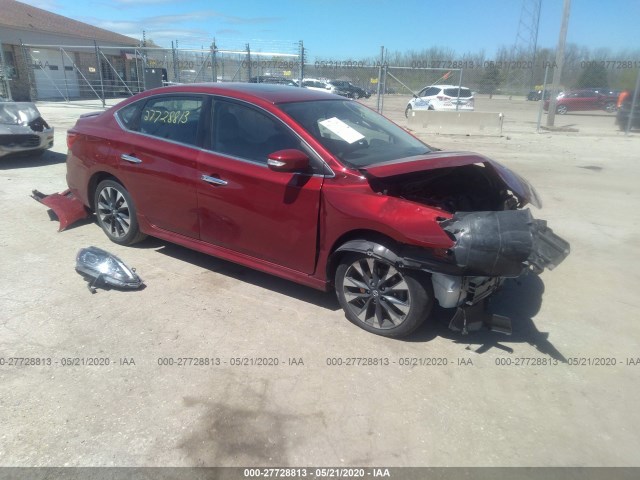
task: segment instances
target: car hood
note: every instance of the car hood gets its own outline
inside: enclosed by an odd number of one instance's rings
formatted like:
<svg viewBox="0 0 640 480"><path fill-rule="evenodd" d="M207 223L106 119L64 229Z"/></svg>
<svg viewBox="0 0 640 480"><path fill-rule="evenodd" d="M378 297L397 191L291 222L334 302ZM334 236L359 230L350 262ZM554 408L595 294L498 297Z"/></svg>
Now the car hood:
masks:
<svg viewBox="0 0 640 480"><path fill-rule="evenodd" d="M34 103L28 102L0 102L0 124L5 125L27 125L32 121L40 117L40 113Z"/></svg>
<svg viewBox="0 0 640 480"><path fill-rule="evenodd" d="M382 179L407 174L445 168L452 168L475 164L481 164L493 170L503 183L518 199L521 206L529 203L539 208L543 207L541 201L534 187L524 178L498 162L478 154L467 152L435 152L425 155L404 158L359 168L366 177Z"/></svg>

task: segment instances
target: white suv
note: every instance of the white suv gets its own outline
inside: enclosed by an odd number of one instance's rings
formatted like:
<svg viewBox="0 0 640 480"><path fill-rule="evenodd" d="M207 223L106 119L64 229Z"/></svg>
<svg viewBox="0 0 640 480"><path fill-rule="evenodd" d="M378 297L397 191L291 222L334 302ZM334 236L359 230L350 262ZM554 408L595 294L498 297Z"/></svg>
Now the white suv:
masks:
<svg viewBox="0 0 640 480"><path fill-rule="evenodd" d="M424 88L413 98L409 101L405 110L405 115L407 118L412 110L451 110L474 111L474 97L472 91L466 87L461 87L454 85L432 85Z"/></svg>

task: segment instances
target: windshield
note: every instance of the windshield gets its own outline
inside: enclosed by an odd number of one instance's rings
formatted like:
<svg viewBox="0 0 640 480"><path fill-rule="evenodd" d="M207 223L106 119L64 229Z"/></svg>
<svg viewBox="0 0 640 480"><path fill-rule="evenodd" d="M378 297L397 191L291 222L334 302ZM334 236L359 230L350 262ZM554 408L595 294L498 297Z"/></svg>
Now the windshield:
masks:
<svg viewBox="0 0 640 480"><path fill-rule="evenodd" d="M427 146L382 116L354 101L342 100L300 102L281 104L280 108L295 120L336 157L351 168L358 168L401 158L426 154L431 151Z"/></svg>

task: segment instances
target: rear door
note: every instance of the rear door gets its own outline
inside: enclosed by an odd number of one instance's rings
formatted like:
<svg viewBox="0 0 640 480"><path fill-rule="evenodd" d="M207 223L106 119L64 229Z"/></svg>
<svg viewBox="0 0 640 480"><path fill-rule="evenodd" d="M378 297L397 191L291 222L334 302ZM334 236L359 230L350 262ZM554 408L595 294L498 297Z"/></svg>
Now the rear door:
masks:
<svg viewBox="0 0 640 480"><path fill-rule="evenodd" d="M115 140L113 147L119 163L119 175L132 196L139 214L143 216L152 224L165 230L195 238L199 236L197 209L196 186L198 172L197 160L201 145L202 129L200 119L205 97L196 95L174 94L151 97L147 100L127 107L118 113L118 118L127 130L121 137Z"/></svg>
<svg viewBox="0 0 640 480"><path fill-rule="evenodd" d="M199 155L197 191L201 240L305 273L313 273L316 259L318 219L320 206L320 193L324 177L322 164L314 164L314 168L305 173L293 173L275 172L267 167L267 155L273 152L290 148L303 150L307 148L297 135L272 114L246 103L218 98L213 104L209 146Z"/></svg>

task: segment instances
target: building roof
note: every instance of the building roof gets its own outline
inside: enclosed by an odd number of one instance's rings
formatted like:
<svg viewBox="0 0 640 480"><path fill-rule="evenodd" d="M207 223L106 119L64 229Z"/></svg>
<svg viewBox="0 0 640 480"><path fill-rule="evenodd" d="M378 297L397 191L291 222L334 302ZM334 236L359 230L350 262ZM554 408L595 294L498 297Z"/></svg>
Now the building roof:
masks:
<svg viewBox="0 0 640 480"><path fill-rule="evenodd" d="M34 32L43 32L98 41L104 45L113 44L123 44L133 46L139 46L138 40L103 29L29 5L13 0L0 0L0 27L5 27Z"/></svg>

